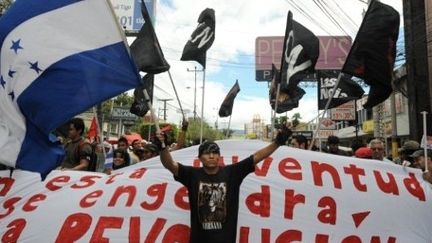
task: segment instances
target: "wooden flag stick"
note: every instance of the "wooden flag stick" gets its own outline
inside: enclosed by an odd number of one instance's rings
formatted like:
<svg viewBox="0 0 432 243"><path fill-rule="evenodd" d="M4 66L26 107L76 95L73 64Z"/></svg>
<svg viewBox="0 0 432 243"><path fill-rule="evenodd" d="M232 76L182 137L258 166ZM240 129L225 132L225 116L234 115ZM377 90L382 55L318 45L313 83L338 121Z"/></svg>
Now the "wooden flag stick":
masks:
<svg viewBox="0 0 432 243"><path fill-rule="evenodd" d="M423 116L423 136L424 140L423 142L424 150L425 168L425 169L426 174L429 170L428 169L428 163L427 148L427 122L426 117L428 112L424 111L422 112L421 112Z"/></svg>
<svg viewBox="0 0 432 243"><path fill-rule="evenodd" d="M325 117L324 116L326 113L330 104L334 94L338 86L343 74L344 73L340 72L337 79L336 83L330 94L330 96L328 100L327 101L326 105L322 114L321 119ZM320 119L318 118L317 124L314 134L313 132L313 137L310 144L309 149L310 150L311 150L317 136L320 130Z"/></svg>
<svg viewBox="0 0 432 243"><path fill-rule="evenodd" d="M176 89L175 85L173 81L172 74L171 76L170 70L168 70L168 74L174 90L179 106L181 111L184 122L186 119L185 114L180 101L179 96Z"/></svg>
<svg viewBox="0 0 432 243"><path fill-rule="evenodd" d="M225 139L227 139L229 135L230 126L231 122L231 119L232 115L230 115L229 118L228 127L225 135Z"/></svg>
<svg viewBox="0 0 432 243"><path fill-rule="evenodd" d="M275 138L274 137L275 122L278 105L278 101L280 93L280 82L278 82L276 95L275 100L275 107L273 115L271 122L272 122L271 127L271 139Z"/></svg>
<svg viewBox="0 0 432 243"><path fill-rule="evenodd" d="M204 112L204 105L205 89L205 78L206 70L204 66L203 71L203 83L202 98L201 115L200 132L200 145L203 141L203 128Z"/></svg>

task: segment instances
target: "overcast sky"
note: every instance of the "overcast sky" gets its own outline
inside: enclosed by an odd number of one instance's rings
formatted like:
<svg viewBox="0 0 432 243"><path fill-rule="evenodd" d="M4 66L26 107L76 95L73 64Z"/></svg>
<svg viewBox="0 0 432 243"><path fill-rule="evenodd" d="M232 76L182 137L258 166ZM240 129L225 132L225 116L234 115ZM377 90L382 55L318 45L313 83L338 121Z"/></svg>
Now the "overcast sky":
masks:
<svg viewBox="0 0 432 243"><path fill-rule="evenodd" d="M194 72L187 72L195 67L201 69L200 64L192 61L179 61L185 44L193 31L196 27L199 14L206 8L214 8L216 18L216 31L214 43L207 53L207 66L205 80L204 118L212 126L218 121L219 128L226 128L228 124L228 118L217 118L218 110L225 96L237 78L242 89L235 100L231 123L231 129L243 129L245 123L250 123L254 115L258 113L265 122L270 124L271 110L269 103L267 82L255 82L255 39L260 36L284 36L286 20L288 10L293 11L293 18L319 36L328 35L351 35L353 40L362 20L362 13L368 8L364 0L268 0L264 1L248 0L158 0L156 7L156 31L165 56L171 66L170 70L184 110L189 112L187 116L192 116L194 100ZM178 104L168 73L163 73L156 76L154 105L156 110L163 107L163 103L156 99L174 99L167 103L167 120L178 124L181 120ZM300 101L299 107L287 113L290 118L297 111L302 115L302 121L308 121L317 116L316 87L305 89L307 93ZM196 106L199 117L201 112L203 72L197 72L197 81ZM330 8L340 27L336 26L320 9L316 3L322 3L321 8ZM382 2L389 4L402 14L402 0L383 0Z"/></svg>

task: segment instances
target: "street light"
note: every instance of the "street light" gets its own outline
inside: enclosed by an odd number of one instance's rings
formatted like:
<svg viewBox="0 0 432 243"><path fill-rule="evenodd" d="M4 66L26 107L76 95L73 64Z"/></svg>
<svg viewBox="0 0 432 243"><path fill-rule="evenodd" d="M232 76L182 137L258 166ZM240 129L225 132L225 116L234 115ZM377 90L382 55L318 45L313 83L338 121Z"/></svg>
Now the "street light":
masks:
<svg viewBox="0 0 432 243"><path fill-rule="evenodd" d="M193 118L195 121L196 117L196 79L195 81L194 96L193 110L193 114L194 118ZM192 87L188 86L187 85L186 89L190 89Z"/></svg>
<svg viewBox="0 0 432 243"><path fill-rule="evenodd" d="M188 73L189 72L194 72L194 77L195 75L194 82L194 108L193 110L194 118L192 119L196 120L196 86L197 76L197 72L201 72L204 70L197 70L197 69L196 65L193 70L189 70L191 69L187 68Z"/></svg>

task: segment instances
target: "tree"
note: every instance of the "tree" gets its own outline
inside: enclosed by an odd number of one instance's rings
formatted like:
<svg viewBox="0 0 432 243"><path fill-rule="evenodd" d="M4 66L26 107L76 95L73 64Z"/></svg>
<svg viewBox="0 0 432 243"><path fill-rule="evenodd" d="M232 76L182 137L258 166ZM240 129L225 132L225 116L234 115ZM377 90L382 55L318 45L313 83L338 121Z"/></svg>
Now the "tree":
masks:
<svg viewBox="0 0 432 243"><path fill-rule="evenodd" d="M283 124L286 124L288 120L287 116L279 116L281 117L276 117L275 120L275 127L278 127Z"/></svg>
<svg viewBox="0 0 432 243"><path fill-rule="evenodd" d="M145 123L143 124L142 124L136 129L144 139L148 140L150 134L150 141L155 134L156 130L156 125L153 123ZM159 123L159 128L163 128L167 126L171 126L171 131L167 133L169 135L169 139L170 143L176 141L179 132L178 129L177 125L168 123Z"/></svg>
<svg viewBox="0 0 432 243"><path fill-rule="evenodd" d="M293 128L297 127L300 123L300 119L302 119L300 113L294 113L292 117L292 124Z"/></svg>
<svg viewBox="0 0 432 243"><path fill-rule="evenodd" d="M234 130L230 129L229 130L225 128L223 129L222 129L221 133L227 138L231 138L233 133L234 133ZM226 136L227 132L228 130L228 136Z"/></svg>
<svg viewBox="0 0 432 243"><path fill-rule="evenodd" d="M193 145L199 144L200 138L200 133L201 125L200 127L201 122L199 118L198 118L194 120L190 118L189 120L189 124L188 131L186 135L186 140L192 142ZM222 139L224 138L224 134L223 134L219 131L209 126L207 122L203 121L203 140L217 140Z"/></svg>
<svg viewBox="0 0 432 243"><path fill-rule="evenodd" d="M5 13L8 8L12 3L12 0L1 0L0 3L0 16L1 16Z"/></svg>

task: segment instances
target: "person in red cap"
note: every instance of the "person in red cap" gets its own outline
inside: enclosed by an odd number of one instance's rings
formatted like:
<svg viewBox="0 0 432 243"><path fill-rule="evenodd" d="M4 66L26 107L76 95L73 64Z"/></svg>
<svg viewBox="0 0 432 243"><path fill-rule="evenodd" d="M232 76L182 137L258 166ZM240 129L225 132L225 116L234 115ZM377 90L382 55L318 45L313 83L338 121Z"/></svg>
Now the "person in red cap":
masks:
<svg viewBox="0 0 432 243"><path fill-rule="evenodd" d="M255 165L273 153L279 146L284 145L292 133L285 125L279 131L274 141L265 147L239 162L232 164L223 166L219 166L220 148L215 142L206 141L199 146L198 153L198 157L202 163L202 167L198 168L184 165L173 160L167 146L163 146L165 139L164 133L157 133L157 137L160 142L160 158L163 165L166 168L174 175L174 179L184 185L188 190L188 194L190 206L190 222L191 226L190 237L190 243L204 242L209 243L235 243L236 237L240 186L244 178L249 174L255 170Z"/></svg>
<svg viewBox="0 0 432 243"><path fill-rule="evenodd" d="M355 157L360 158L368 159L372 159L372 150L370 148L366 147L362 147L358 148L355 152Z"/></svg>

